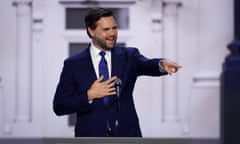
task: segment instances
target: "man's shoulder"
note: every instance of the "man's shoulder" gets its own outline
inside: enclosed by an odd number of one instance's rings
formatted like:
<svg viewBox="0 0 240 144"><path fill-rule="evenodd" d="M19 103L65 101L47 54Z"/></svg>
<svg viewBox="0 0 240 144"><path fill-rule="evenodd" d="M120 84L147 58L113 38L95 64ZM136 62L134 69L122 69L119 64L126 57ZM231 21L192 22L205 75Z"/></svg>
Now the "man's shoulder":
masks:
<svg viewBox="0 0 240 144"><path fill-rule="evenodd" d="M90 49L87 48L83 49L83 50L76 53L68 57L67 59L72 60L81 58L85 57L89 55L89 50Z"/></svg>
<svg viewBox="0 0 240 144"><path fill-rule="evenodd" d="M114 51L121 54L122 53L128 54L133 53L139 50L135 47L130 47L120 46L116 46L114 49Z"/></svg>
<svg viewBox="0 0 240 144"><path fill-rule="evenodd" d="M66 58L65 61L70 62L77 61L87 57L87 56L91 56L89 54L89 50L90 49L87 48L83 49L83 50L72 55Z"/></svg>

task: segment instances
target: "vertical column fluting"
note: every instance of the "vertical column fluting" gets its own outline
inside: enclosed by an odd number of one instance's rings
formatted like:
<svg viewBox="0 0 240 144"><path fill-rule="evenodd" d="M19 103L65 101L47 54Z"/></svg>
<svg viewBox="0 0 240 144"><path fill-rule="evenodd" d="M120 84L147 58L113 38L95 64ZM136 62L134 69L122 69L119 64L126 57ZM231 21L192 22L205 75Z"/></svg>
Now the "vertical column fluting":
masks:
<svg viewBox="0 0 240 144"><path fill-rule="evenodd" d="M163 42L163 46L164 50L163 55L167 58L176 61L178 60L178 9L181 5L181 3L182 2L169 0L170 1L164 1L163 4L163 14L164 12L163 24L164 28L163 33L164 37ZM178 112L179 106L178 83L178 80L177 75L173 75L172 77L165 78L163 84L164 88L163 101L163 121L166 122L175 122L179 120L179 110Z"/></svg>
<svg viewBox="0 0 240 144"><path fill-rule="evenodd" d="M16 47L17 51L16 56L16 105L16 116L15 120L18 121L31 121L31 74L32 76L31 69L31 57L32 37L32 33L31 35L32 27L32 1L30 0L16 0L12 3L16 8L17 30L17 43Z"/></svg>

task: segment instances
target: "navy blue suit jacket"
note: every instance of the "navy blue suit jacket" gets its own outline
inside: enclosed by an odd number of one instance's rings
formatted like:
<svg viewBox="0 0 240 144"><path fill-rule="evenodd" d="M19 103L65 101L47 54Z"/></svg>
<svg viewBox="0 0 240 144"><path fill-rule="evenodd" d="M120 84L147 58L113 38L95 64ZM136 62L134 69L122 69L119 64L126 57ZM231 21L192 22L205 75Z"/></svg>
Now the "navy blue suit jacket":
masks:
<svg viewBox="0 0 240 144"><path fill-rule="evenodd" d="M75 137L102 137L106 136L106 121L108 120L116 136L123 137L140 137L142 136L132 94L137 77L141 75L159 76L167 73L159 72L159 63L160 59L147 59L135 48L116 47L112 49L112 64L111 75L116 76L122 80L121 94L119 100L120 104L120 108L118 112L117 98L115 95L109 96L110 98L107 106L105 106L102 99L94 99L93 103L89 104L88 101L87 91L97 78L92 62L90 54L90 48L87 48L78 54L69 58L64 61L64 65L56 91L53 103L54 112L58 115L62 115L74 113L77 113L77 121L75 127ZM120 122L116 130L115 123L116 118Z"/></svg>

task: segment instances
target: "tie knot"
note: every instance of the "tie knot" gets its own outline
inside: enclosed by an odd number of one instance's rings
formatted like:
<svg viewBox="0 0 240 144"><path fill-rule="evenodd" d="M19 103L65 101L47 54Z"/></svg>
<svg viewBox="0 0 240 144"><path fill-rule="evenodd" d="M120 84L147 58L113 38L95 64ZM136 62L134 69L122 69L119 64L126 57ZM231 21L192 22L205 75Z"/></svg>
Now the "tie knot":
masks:
<svg viewBox="0 0 240 144"><path fill-rule="evenodd" d="M99 54L103 57L104 57L106 53L104 52L106 51L101 51Z"/></svg>

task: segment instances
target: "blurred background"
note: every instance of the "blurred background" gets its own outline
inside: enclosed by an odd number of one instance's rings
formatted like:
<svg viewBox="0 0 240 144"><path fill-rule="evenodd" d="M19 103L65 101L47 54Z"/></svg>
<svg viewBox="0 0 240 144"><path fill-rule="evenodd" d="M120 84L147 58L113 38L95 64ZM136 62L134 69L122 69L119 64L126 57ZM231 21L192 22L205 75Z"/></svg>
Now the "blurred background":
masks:
<svg viewBox="0 0 240 144"><path fill-rule="evenodd" d="M202 138L219 139L220 135L220 77L224 60L229 53L227 46L234 38L233 0L107 0L0 0L0 125L0 138L69 137L74 137L74 116L67 116L57 117L54 113L52 107L52 101L63 64L64 59L71 55L84 49L89 42L85 29L83 20L86 13L91 7L104 7L114 11L119 25L119 33L118 44L138 48L142 54L149 58L162 57L176 61L184 67L177 73L171 76L157 77L139 77L134 92L135 103L140 120L143 136L153 138Z"/></svg>

